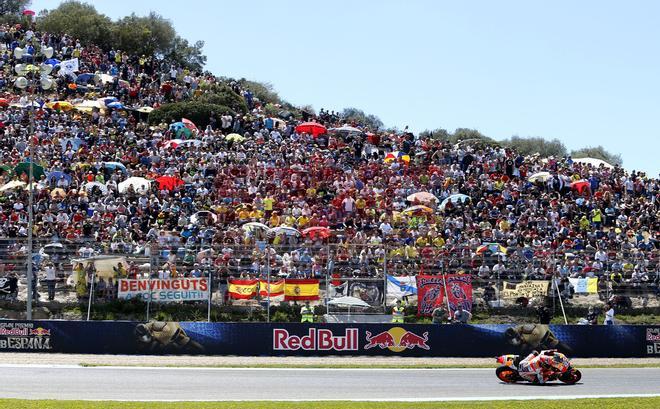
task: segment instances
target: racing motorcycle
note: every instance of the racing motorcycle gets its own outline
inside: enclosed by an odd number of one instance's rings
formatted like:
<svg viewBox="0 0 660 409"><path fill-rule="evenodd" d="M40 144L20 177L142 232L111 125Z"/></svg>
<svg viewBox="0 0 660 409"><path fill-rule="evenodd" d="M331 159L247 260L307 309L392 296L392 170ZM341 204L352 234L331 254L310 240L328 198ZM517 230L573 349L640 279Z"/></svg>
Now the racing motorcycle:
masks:
<svg viewBox="0 0 660 409"><path fill-rule="evenodd" d="M557 381L557 380L566 384L572 385L580 381L582 376L580 371L572 366L567 357L563 354L557 351L542 351L541 353L557 356L563 364L557 364L552 361L544 368L546 382ZM516 355L509 354L496 357L497 363L501 365L496 369L496 375L502 382L509 383L528 381L519 374L519 364L523 357Z"/></svg>

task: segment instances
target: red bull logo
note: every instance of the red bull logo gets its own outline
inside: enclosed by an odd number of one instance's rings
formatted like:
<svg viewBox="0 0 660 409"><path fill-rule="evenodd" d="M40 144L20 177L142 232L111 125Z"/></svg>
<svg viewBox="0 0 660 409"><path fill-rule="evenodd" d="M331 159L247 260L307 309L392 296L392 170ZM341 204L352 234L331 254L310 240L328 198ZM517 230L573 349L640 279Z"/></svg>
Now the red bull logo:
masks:
<svg viewBox="0 0 660 409"><path fill-rule="evenodd" d="M49 329L45 329L41 327L37 327L39 328L31 329L30 331L30 335L43 336L50 336L50 331Z"/></svg>
<svg viewBox="0 0 660 409"><path fill-rule="evenodd" d="M399 327L393 327L386 331L373 335L368 331L366 331L366 339L367 343L364 348L366 350L373 348L388 349L394 352L400 352L409 349L413 349L417 347L428 351L430 348L427 343L428 341L428 332L425 332L420 336L412 332Z"/></svg>
<svg viewBox="0 0 660 409"><path fill-rule="evenodd" d="M299 349L313 351L357 351L359 348L358 328L346 328L344 335L334 335L330 329L325 329L309 328L307 335L302 336L292 335L285 329L277 328L273 330L273 349L281 351L283 350L292 351Z"/></svg>

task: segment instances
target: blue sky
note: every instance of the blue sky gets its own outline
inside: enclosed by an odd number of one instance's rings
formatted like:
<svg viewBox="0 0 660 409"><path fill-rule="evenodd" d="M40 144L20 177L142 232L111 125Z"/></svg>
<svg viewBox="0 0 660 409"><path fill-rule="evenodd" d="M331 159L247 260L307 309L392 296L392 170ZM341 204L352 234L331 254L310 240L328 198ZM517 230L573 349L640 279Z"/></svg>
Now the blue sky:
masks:
<svg viewBox="0 0 660 409"><path fill-rule="evenodd" d="M474 128L499 140L514 135L561 139L569 149L599 145L622 155L626 169L640 169L657 176L660 171L659 149L660 83L660 27L657 23L660 2L654 1L443 1L377 1L373 0L279 1L89 1L101 12L115 19L133 12L142 16L153 10L170 19L183 38L206 41L207 68L216 74L270 82L284 99L298 105L305 104L339 110L352 105L379 116L387 126L410 127L416 131L441 127L451 130L460 127ZM59 0L33 0L32 9L56 8Z"/></svg>

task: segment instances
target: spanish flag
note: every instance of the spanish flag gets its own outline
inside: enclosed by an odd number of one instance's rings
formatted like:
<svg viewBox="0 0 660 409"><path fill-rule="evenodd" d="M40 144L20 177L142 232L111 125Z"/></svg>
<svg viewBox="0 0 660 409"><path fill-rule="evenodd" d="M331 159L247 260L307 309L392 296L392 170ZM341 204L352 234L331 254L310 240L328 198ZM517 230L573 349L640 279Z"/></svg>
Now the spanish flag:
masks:
<svg viewBox="0 0 660 409"><path fill-rule="evenodd" d="M286 279L284 292L285 296L285 301L315 300L319 299L319 279Z"/></svg>
<svg viewBox="0 0 660 409"><path fill-rule="evenodd" d="M270 297L275 297L280 296L284 294L285 280L281 280L277 281L270 281ZM269 285L267 280L259 280L259 288L260 288L259 292L262 297L269 297L268 285Z"/></svg>
<svg viewBox="0 0 660 409"><path fill-rule="evenodd" d="M248 299L252 298L256 295L257 291L258 284L258 280L254 279L238 279L234 280L228 280L228 291L231 299Z"/></svg>

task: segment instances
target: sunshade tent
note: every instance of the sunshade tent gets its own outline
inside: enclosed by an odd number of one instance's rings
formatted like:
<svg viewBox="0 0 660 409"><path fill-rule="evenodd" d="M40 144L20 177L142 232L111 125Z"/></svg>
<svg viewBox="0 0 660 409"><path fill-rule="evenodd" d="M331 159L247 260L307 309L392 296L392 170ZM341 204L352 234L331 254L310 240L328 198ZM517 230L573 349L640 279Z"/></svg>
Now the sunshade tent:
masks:
<svg viewBox="0 0 660 409"><path fill-rule="evenodd" d="M43 167L37 164L32 164L29 162L22 162L17 165L14 169L14 173L17 175L25 174L27 176L29 175L30 167L32 167L32 169L34 180L39 180L43 176L45 176L45 171Z"/></svg>
<svg viewBox="0 0 660 409"><path fill-rule="evenodd" d="M484 243L476 249L476 253L479 254L506 254L508 249L498 243Z"/></svg>
<svg viewBox="0 0 660 409"><path fill-rule="evenodd" d="M132 186L134 191L138 193L143 193L149 190L151 185L151 181L141 177L131 177L123 181L118 184L118 189L119 193L125 193L128 191L130 186Z"/></svg>
<svg viewBox="0 0 660 409"><path fill-rule="evenodd" d="M262 230L267 231L270 229L268 226L262 223L256 222L250 222L242 225L241 228L246 231Z"/></svg>
<svg viewBox="0 0 660 409"><path fill-rule="evenodd" d="M313 122L305 122L298 125L295 129L297 133L306 133L312 135L314 138L327 133L327 128L319 123Z"/></svg>
<svg viewBox="0 0 660 409"><path fill-rule="evenodd" d="M465 203L471 200L470 196L468 196L464 194L455 194L450 196L443 200L439 207L440 210L444 210L446 206L449 202L456 204L457 203Z"/></svg>
<svg viewBox="0 0 660 409"><path fill-rule="evenodd" d="M415 205L417 206L412 206L404 210L402 213L408 215L426 215L433 214L433 209L423 205Z"/></svg>
<svg viewBox="0 0 660 409"><path fill-rule="evenodd" d="M331 230L326 227L316 226L307 228L302 231L302 237L309 237L313 240L317 238L321 239L325 239L331 236Z"/></svg>
<svg viewBox="0 0 660 409"><path fill-rule="evenodd" d="M3 192L20 188L27 186L25 182L19 181L13 180L15 181L11 181L0 187L0 192Z"/></svg>
<svg viewBox="0 0 660 409"><path fill-rule="evenodd" d="M241 135L236 133L231 133L225 137L225 140L237 143L243 142L245 139L246 138Z"/></svg>
<svg viewBox="0 0 660 409"><path fill-rule="evenodd" d="M301 232L296 229L295 228L284 225L270 229L268 233L275 234L283 234L287 236L300 236Z"/></svg>
<svg viewBox="0 0 660 409"><path fill-rule="evenodd" d="M162 176L156 179L160 190L174 190L175 188L184 184L183 180L179 178L172 176Z"/></svg>
<svg viewBox="0 0 660 409"><path fill-rule="evenodd" d="M203 220L207 224L213 224L217 223L218 218L216 214L210 211L199 211L191 216L190 222L194 224L200 224Z"/></svg>
<svg viewBox="0 0 660 409"><path fill-rule="evenodd" d="M573 161L574 163L578 163L590 165L594 167L600 167L601 165L605 167L610 169L614 168L614 166L603 160L595 158L585 157L587 158L574 158Z"/></svg>
<svg viewBox="0 0 660 409"><path fill-rule="evenodd" d="M539 172L532 175L528 177L528 181L533 183L540 182L545 182L551 178L552 178L552 176L549 172L543 171L544 172Z"/></svg>
<svg viewBox="0 0 660 409"><path fill-rule="evenodd" d="M439 201L439 200L436 196L429 192L417 192L408 196L406 199L407 200L412 203L416 202L429 204L430 203L435 203Z"/></svg>
<svg viewBox="0 0 660 409"><path fill-rule="evenodd" d="M83 184L83 189L89 194L90 194L96 189L98 189L103 195L107 194L108 190L107 186L99 182L89 182L84 185Z"/></svg>

